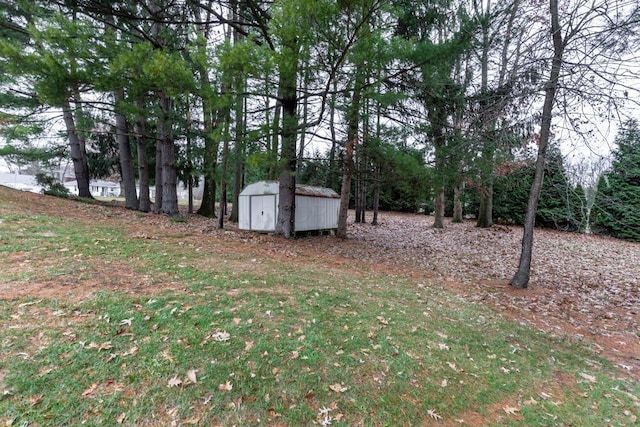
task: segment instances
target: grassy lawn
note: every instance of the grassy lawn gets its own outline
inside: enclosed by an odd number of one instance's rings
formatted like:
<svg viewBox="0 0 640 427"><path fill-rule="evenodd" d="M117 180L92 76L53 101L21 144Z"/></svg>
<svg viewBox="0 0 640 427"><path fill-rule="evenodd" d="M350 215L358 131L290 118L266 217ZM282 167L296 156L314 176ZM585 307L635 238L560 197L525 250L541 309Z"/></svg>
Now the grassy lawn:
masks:
<svg viewBox="0 0 640 427"><path fill-rule="evenodd" d="M6 290L32 283L55 284L89 283L98 290L81 299L62 296L4 298L0 300L0 420L3 425L288 425L355 425L388 426L411 425L632 426L638 422L640 391L636 382L621 378L610 364L579 344L553 338L510 321L483 306L470 303L427 280L419 283L401 275L388 275L355 266L328 266L310 259L258 258L251 251L229 250L223 242L202 242L203 237L175 234L159 240L141 238L107 221L85 221L26 214L0 214L0 281ZM139 293L120 288L123 282L141 282Z"/></svg>

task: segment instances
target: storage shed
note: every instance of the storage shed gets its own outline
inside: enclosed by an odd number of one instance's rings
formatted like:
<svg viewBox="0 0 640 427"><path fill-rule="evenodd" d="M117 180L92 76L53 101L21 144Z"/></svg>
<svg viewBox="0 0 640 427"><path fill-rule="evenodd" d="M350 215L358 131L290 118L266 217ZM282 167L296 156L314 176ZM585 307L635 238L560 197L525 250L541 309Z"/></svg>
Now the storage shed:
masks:
<svg viewBox="0 0 640 427"><path fill-rule="evenodd" d="M297 185L295 200L295 231L299 232L321 230L337 230L340 197L333 189L304 185ZM263 232L274 232L277 220L279 197L279 182L260 181L247 186L239 195L239 229Z"/></svg>

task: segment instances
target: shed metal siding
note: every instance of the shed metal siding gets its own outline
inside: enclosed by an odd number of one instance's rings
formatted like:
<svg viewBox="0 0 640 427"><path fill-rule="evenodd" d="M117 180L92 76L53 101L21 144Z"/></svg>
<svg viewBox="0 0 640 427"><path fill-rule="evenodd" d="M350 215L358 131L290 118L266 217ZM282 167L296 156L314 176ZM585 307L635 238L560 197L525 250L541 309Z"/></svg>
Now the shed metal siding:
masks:
<svg viewBox="0 0 640 427"><path fill-rule="evenodd" d="M336 229L337 225L339 204L339 199L319 197L296 196L295 231L325 230Z"/></svg>
<svg viewBox="0 0 640 427"><path fill-rule="evenodd" d="M250 204L250 216L251 220L250 225L250 230L267 232L266 231L275 231L277 212L277 196L272 194L268 195L257 195L249 196Z"/></svg>
<svg viewBox="0 0 640 427"><path fill-rule="evenodd" d="M240 193L238 203L239 203L238 220L238 225L239 229L246 230L251 230L251 223L250 196L241 194Z"/></svg>
<svg viewBox="0 0 640 427"><path fill-rule="evenodd" d="M295 231L329 230L337 229L338 215L340 200L339 195L331 189L304 185L297 185L296 190L296 198ZM239 199L239 229L265 232L274 232L277 220L279 197L279 184L275 182L260 181L249 185L241 192Z"/></svg>

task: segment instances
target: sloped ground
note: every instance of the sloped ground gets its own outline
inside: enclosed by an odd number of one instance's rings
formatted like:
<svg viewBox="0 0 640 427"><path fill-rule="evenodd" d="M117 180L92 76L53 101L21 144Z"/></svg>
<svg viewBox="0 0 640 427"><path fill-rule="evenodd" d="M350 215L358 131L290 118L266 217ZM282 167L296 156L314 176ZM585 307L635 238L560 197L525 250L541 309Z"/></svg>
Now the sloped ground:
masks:
<svg viewBox="0 0 640 427"><path fill-rule="evenodd" d="M175 239L190 241L203 250L223 247L226 252L256 253L256 257L285 258L290 262L350 265L355 272L370 269L381 270L391 275L409 275L415 278L417 287L438 285L453 290L471 301L490 305L510 317L531 324L549 333L593 344L598 352L612 360L624 374L640 379L640 249L640 245L612 239L544 230L536 230L532 278L528 290L513 290L507 284L517 265L522 234L520 228L499 226L488 230L475 228L473 222L446 225L444 230L431 229L432 217L382 212L380 225L350 224L349 237L346 241L327 236L288 240L277 237L237 231L234 224L228 224L226 230L216 230L217 221L191 215L186 223L174 222L162 216L128 211L114 204L90 205L13 191L0 187L0 213L19 213L27 209L32 213L75 219L126 228L131 236L142 239ZM0 283L0 298L10 298L16 296L56 296L62 298L100 290L107 283L139 293L156 291L159 285L143 277L132 277L131 272L123 271L120 278L111 267L103 272L93 271L80 287L74 284L32 283L15 290ZM102 280L101 274L108 275L108 280Z"/></svg>
<svg viewBox="0 0 640 427"><path fill-rule="evenodd" d="M521 246L522 228L498 226L488 230L475 228L474 223L454 224L448 223L443 231L431 229L432 218L414 215L384 214L381 227L373 227L362 223L351 228L354 244L347 246L334 246L332 251L348 257L395 265L401 270L403 264L415 273L443 278L443 286L453 288L472 301L487 303L514 318L529 322L548 332L580 340L587 339L594 342L597 349L613 360L623 370L640 376L640 261L640 244L595 236L536 229L531 280L529 290L514 290L507 284L517 268Z"/></svg>

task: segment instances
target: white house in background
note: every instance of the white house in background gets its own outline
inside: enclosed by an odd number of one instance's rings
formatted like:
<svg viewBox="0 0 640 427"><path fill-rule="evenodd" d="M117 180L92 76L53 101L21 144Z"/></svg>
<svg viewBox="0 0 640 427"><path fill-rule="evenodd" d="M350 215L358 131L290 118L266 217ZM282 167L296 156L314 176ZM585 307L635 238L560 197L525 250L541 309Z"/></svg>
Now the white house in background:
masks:
<svg viewBox="0 0 640 427"><path fill-rule="evenodd" d="M89 184L90 188L90 192L92 196L99 197L119 197L121 191L120 184L116 182L101 180L91 180ZM78 185L76 180L64 182L64 185L68 190L71 194L78 195Z"/></svg>
<svg viewBox="0 0 640 427"><path fill-rule="evenodd" d="M42 193L42 187L38 185L34 175L21 175L17 173L0 173L0 185L24 191L27 191L37 193Z"/></svg>
<svg viewBox="0 0 640 427"><path fill-rule="evenodd" d="M42 193L43 188L38 184L34 175L26 175L15 173L0 173L0 185L24 191L38 193ZM119 182L100 180L91 180L89 185L91 194L96 197L121 197L125 196L121 192L121 187ZM78 189L77 182L74 178L67 176L63 184L71 194L78 195ZM186 200L188 197L188 191L182 183L179 183L177 189L178 198ZM202 187L194 188L194 198L201 201L202 195ZM151 199L155 199L155 186L150 186L150 195ZM139 186L137 186L137 194L139 194Z"/></svg>
<svg viewBox="0 0 640 427"><path fill-rule="evenodd" d="M337 229L340 197L333 189L298 184L296 188L295 203L295 232L314 231L325 231ZM239 195L239 229L263 232L274 232L278 215L279 193L279 182L260 181L247 186Z"/></svg>

